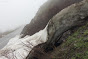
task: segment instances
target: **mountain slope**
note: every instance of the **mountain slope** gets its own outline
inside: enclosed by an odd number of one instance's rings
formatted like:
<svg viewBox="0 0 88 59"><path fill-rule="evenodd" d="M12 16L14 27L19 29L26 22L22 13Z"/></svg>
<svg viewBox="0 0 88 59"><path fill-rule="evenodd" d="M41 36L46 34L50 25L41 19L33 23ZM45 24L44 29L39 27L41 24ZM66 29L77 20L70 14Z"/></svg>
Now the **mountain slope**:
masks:
<svg viewBox="0 0 88 59"><path fill-rule="evenodd" d="M76 30L74 32L71 36L70 34L69 37L57 48L53 51L51 55L54 57L52 58L59 59L88 59L88 24L84 25L86 26L83 26Z"/></svg>

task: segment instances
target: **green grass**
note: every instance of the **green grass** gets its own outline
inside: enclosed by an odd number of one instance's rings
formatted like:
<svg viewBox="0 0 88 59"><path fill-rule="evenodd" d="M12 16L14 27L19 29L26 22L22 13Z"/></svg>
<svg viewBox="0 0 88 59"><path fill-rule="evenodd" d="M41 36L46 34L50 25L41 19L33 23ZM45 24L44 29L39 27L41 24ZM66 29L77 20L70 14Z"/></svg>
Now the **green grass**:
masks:
<svg viewBox="0 0 88 59"><path fill-rule="evenodd" d="M80 27L77 31L67 38L65 42L52 53L54 57L61 59L88 59L88 23L87 25Z"/></svg>

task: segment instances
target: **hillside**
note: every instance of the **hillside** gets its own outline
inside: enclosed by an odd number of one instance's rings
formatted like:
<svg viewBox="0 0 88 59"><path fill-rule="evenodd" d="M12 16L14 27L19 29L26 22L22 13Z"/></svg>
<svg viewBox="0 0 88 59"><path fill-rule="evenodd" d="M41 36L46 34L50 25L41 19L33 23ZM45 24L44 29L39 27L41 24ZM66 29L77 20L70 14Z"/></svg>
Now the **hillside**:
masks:
<svg viewBox="0 0 88 59"><path fill-rule="evenodd" d="M87 0L83 0L86 1L86 2L79 3L75 4L72 5L67 8L66 8L59 13L58 13L52 18L50 20L47 27L48 29L47 28L48 33L48 37L47 42L46 42L42 44L40 44L33 48L31 52L29 54L26 59L36 59L34 58L41 59L87 59L88 57L88 47L87 49L88 43L88 23L87 25L88 21L88 14L86 14L85 13L87 13L87 11L85 7L87 7L88 6L87 3L85 3L88 2ZM84 17L84 13L86 15Z"/></svg>
<svg viewBox="0 0 88 59"><path fill-rule="evenodd" d="M27 25L26 25L21 33L21 35L18 35L10 39L6 46L0 50L0 59L88 59L88 0L49 0L42 6L41 6L38 12L31 22ZM44 6L45 8L46 9L42 9ZM45 7L46 5L48 7ZM59 5L57 4L60 3Z"/></svg>
<svg viewBox="0 0 88 59"><path fill-rule="evenodd" d="M51 55L54 57L52 58L59 59L88 59L88 24L87 24L83 26L74 31L74 33L73 33L67 37L63 43L53 51ZM66 37L66 36L65 35L65 37Z"/></svg>

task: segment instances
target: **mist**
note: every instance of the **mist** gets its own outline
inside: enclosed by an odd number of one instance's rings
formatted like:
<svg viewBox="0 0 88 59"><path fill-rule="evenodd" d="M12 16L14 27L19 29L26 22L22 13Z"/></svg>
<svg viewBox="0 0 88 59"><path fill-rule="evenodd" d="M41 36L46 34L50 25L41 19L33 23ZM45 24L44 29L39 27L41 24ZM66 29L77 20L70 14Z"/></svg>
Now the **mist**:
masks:
<svg viewBox="0 0 88 59"><path fill-rule="evenodd" d="M18 27L23 25L28 24L35 15L41 5L47 1L48 0L0 0L0 32L2 32L12 29L14 29Z"/></svg>

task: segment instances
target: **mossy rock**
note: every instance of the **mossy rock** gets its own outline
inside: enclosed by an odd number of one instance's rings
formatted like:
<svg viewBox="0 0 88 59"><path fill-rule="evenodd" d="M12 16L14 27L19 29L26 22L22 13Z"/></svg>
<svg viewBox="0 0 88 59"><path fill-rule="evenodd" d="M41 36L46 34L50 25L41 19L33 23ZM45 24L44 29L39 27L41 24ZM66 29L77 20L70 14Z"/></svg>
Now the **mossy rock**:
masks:
<svg viewBox="0 0 88 59"><path fill-rule="evenodd" d="M55 50L52 54L53 59L88 59L88 24L86 25L81 27L70 36L65 40L66 41L62 43L64 44L62 44L57 48Z"/></svg>

